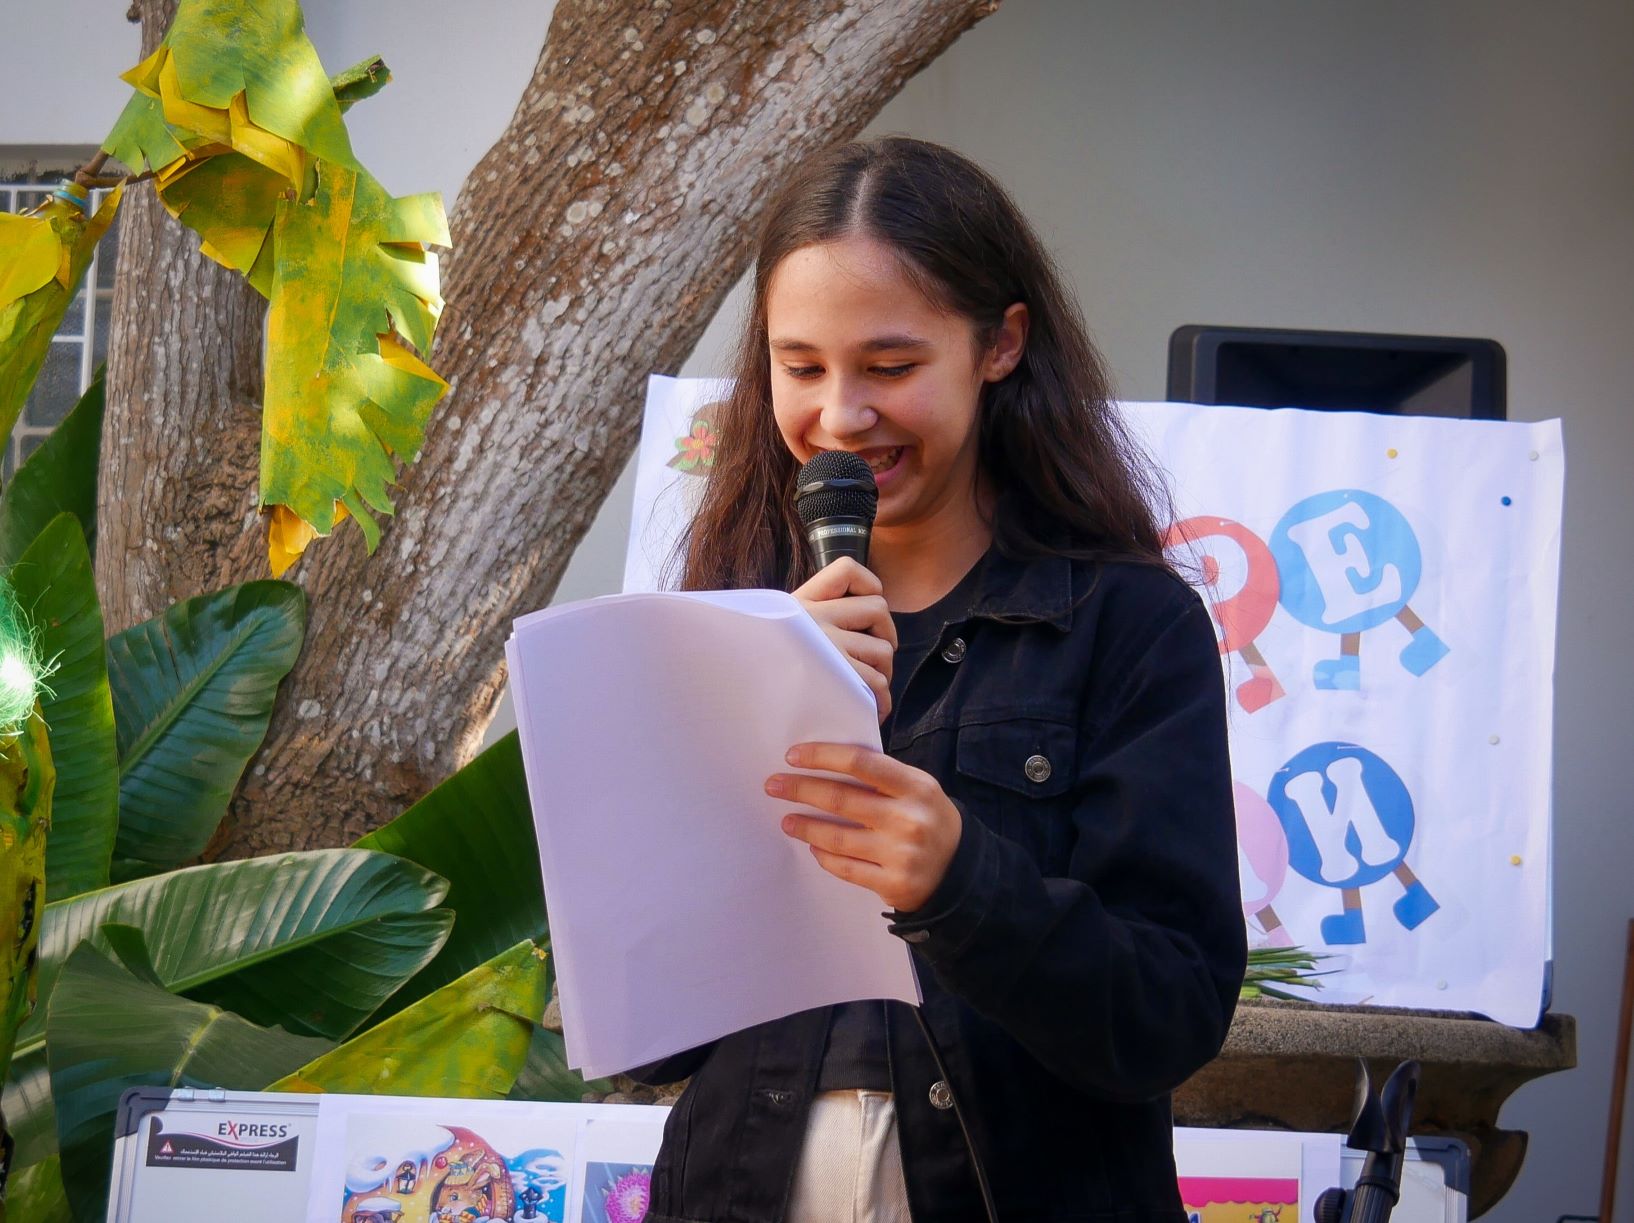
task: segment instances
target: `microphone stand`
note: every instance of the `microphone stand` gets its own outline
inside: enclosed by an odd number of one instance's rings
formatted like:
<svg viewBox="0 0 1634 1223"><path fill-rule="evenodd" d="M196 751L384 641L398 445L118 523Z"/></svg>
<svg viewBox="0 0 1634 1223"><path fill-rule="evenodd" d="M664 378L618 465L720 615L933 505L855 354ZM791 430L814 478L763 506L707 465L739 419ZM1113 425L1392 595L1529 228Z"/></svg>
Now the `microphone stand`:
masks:
<svg viewBox="0 0 1634 1223"><path fill-rule="evenodd" d="M1365 1062L1358 1059L1357 1089L1353 1123L1345 1145L1368 1153L1361 1173L1353 1189L1329 1188L1318 1197L1314 1212L1315 1223L1386 1223L1399 1200L1405 1151L1420 1073L1419 1063L1410 1059L1400 1064L1388 1078L1381 1094L1373 1091Z"/></svg>

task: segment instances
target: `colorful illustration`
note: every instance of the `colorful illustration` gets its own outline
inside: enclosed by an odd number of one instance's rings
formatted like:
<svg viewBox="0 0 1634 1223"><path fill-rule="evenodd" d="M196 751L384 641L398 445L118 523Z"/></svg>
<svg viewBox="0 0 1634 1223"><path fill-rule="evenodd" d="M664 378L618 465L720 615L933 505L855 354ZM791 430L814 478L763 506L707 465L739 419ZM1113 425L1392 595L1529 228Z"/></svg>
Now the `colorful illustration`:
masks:
<svg viewBox="0 0 1634 1223"><path fill-rule="evenodd" d="M640 1223L645 1218L651 1197L651 1165L591 1162L586 1165L583 1209L580 1217L581 1223Z"/></svg>
<svg viewBox="0 0 1634 1223"><path fill-rule="evenodd" d="M1190 1223L1297 1223L1299 1183L1298 1178L1218 1176L1194 1177L1181 1176L1179 1182L1182 1199Z"/></svg>
<svg viewBox="0 0 1634 1223"><path fill-rule="evenodd" d="M1263 797L1242 782L1234 782L1233 790L1237 829L1239 875L1244 918L1256 920L1266 935L1267 946L1290 947L1295 943L1271 904L1283 888L1289 863L1288 841L1278 817Z"/></svg>
<svg viewBox="0 0 1634 1223"><path fill-rule="evenodd" d="M1164 545L1183 572L1192 564L1199 570L1223 655L1236 652L1250 668L1250 677L1234 691L1239 704L1248 714L1260 710L1286 693L1255 642L1269 624L1279 601L1280 588L1277 566L1269 548L1252 530L1230 519L1198 516L1171 525Z"/></svg>
<svg viewBox="0 0 1634 1223"><path fill-rule="evenodd" d="M1439 909L1439 904L1404 861L1416 828L1412 799L1402 778L1381 757L1355 744L1322 741L1294 755L1274 776L1266 797L1287 838L1289 866L1302 877L1322 887L1338 889L1342 896L1342 912L1321 919L1321 937L1329 945L1365 943L1366 939L1360 889L1393 874L1405 890L1393 905L1393 914L1405 929L1414 930Z"/></svg>
<svg viewBox="0 0 1634 1223"><path fill-rule="evenodd" d="M716 413L726 405L720 402L710 402L698 408L692 417L687 434L675 441L676 452L667 465L686 474L700 477L707 476L712 468L719 435L716 420Z"/></svg>
<svg viewBox="0 0 1634 1223"><path fill-rule="evenodd" d="M1413 611L1409 603L1422 577L1422 555L1417 536L1401 511L1382 497L1358 489L1339 489L1304 498L1286 512L1268 542L1280 576L1282 606L1303 625L1340 636L1339 657L1317 662L1313 680L1318 689L1355 690L1361 687L1360 642L1362 633L1394 619L1410 634L1398 660L1409 673L1420 677L1449 653L1449 648Z"/></svg>
<svg viewBox="0 0 1634 1223"><path fill-rule="evenodd" d="M510 1159L480 1134L461 1126L362 1118L365 1135L351 1135L351 1154L339 1223L492 1223L522 1219L546 1219L562 1223L565 1211L566 1161L555 1149L531 1148Z"/></svg>

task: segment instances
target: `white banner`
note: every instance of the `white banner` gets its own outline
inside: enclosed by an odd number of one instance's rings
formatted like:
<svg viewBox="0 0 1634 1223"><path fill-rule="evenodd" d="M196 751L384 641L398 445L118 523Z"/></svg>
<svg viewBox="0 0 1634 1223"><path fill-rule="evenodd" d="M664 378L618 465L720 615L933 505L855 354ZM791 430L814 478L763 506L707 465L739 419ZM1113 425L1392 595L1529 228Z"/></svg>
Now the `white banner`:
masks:
<svg viewBox="0 0 1634 1223"><path fill-rule="evenodd" d="M1252 945L1298 945L1330 955L1319 1000L1474 1011L1516 1026L1533 1026L1540 1014L1549 941L1552 696L1564 462L1559 422L1520 423L1173 404L1126 404L1126 417L1169 476L1177 507L1170 554L1214 608L1228 690L1244 907ZM654 378L650 383L624 589L656 590L713 457L719 381Z"/></svg>

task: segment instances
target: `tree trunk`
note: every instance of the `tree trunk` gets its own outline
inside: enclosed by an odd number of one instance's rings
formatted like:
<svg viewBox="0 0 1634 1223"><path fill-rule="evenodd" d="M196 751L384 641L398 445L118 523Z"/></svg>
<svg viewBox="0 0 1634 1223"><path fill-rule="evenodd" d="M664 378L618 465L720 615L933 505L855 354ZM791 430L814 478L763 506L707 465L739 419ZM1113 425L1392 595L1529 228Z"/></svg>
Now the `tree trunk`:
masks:
<svg viewBox="0 0 1634 1223"><path fill-rule="evenodd" d="M636 445L647 373L678 369L744 267L760 215L780 174L807 153L856 134L913 75L998 4L991 0L721 0L559 0L545 49L508 129L464 184L451 223L454 242L433 365L452 383L417 464L407 469L377 554L366 558L359 532L346 526L313 545L294 574L310 594L307 643L211 856L234 856L343 843L394 815L475 754L499 699L510 619L548 603L569 558ZM200 567L191 558L169 564L196 591ZM217 583L246 572L221 568L209 576ZM136 564L167 568L164 559L141 555ZM248 461L233 468L249 484Z"/></svg>
<svg viewBox="0 0 1634 1223"><path fill-rule="evenodd" d="M128 188L120 216L120 253L111 318L99 494L96 577L109 633L151 618L175 602L251 576L267 576L256 507L262 388L261 341L266 302L240 276L201 255L197 236L167 215L149 183ZM176 0L142 0L142 56L156 49L176 9Z"/></svg>

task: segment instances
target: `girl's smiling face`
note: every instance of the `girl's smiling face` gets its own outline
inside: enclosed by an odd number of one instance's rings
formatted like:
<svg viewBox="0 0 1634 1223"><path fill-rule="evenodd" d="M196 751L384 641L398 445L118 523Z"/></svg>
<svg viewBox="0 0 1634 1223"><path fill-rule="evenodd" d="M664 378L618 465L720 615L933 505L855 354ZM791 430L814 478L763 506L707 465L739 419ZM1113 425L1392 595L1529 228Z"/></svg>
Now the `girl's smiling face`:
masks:
<svg viewBox="0 0 1634 1223"><path fill-rule="evenodd" d="M930 302L907 275L890 247L869 237L848 237L794 250L774 270L765 293L773 410L779 431L792 454L803 463L822 450L850 450L868 461L880 490L876 532L881 537L921 526L986 530L977 503L980 476L978 414L982 385L1006 376L1019 360L1026 329L1025 306L1012 306L991 349L981 353L971 322Z"/></svg>

